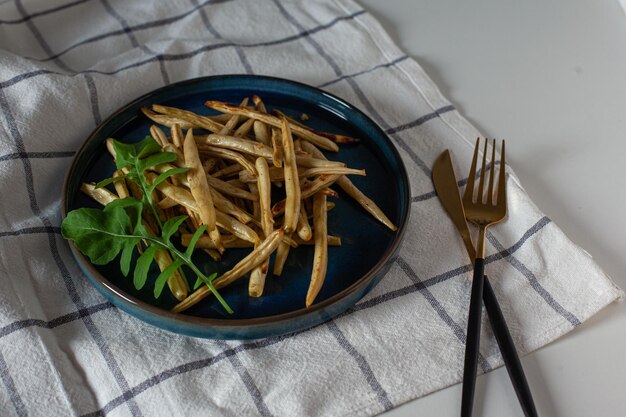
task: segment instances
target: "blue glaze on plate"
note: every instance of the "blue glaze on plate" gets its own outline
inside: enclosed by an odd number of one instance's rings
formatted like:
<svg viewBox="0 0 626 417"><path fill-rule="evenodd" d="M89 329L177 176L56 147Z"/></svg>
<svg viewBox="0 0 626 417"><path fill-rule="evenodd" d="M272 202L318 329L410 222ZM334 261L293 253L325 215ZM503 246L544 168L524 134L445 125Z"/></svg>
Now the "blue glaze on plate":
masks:
<svg viewBox="0 0 626 417"><path fill-rule="evenodd" d="M401 159L388 137L373 121L345 101L313 87L287 80L260 76L232 75L199 78L166 86L148 94L123 107L100 125L91 135L76 155L66 179L62 215L76 208L98 206L78 191L81 182L98 181L111 176L114 165L103 144L109 136L124 141L137 141L149 134L150 121L140 113L140 108L158 104L182 108L206 115L215 113L202 104L208 99L239 103L244 96L260 95L269 110L276 108L296 118L305 112L309 117L305 124L316 129L361 138L361 143L354 145L341 145L339 153L325 152L328 158L342 160L350 167L366 169L367 177L351 176L353 183L378 204L400 230L393 232L377 221L335 185L340 195L328 218L328 233L342 237L342 247L329 247L329 263L326 279L314 306L305 310L304 302L310 279L313 251L313 246L303 246L291 251L281 278L268 274L264 297L254 298L247 295L247 278L243 278L220 292L236 312L228 315L211 296L180 315L167 312L176 302L166 289L158 301L153 298L151 281L140 292L133 288L132 278L123 278L116 261L104 266L94 266L70 244L74 256L90 282L117 307L151 324L171 331L196 337L248 339L279 335L312 327L341 313L352 306L370 290L386 273L402 238L409 215L410 200L408 179ZM229 250L218 264L206 256L198 255L196 261L204 267L206 272L226 272L250 250ZM193 274L188 271L188 277L193 285ZM158 275L154 266L152 280Z"/></svg>

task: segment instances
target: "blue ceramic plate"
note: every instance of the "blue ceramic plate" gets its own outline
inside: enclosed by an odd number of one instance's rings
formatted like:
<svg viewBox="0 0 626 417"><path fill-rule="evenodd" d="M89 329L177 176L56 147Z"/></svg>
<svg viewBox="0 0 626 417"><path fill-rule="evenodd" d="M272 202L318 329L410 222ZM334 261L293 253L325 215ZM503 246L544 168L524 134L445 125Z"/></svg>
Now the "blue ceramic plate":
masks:
<svg viewBox="0 0 626 417"><path fill-rule="evenodd" d="M71 244L74 256L90 282L117 307L138 318L156 326L175 332L198 337L249 339L282 334L308 328L334 317L352 306L384 276L401 241L409 215L409 187L406 172L398 152L383 131L363 113L341 99L315 88L291 81L269 77L235 75L199 78L166 86L141 97L117 111L95 130L77 153L66 178L63 205L63 215L76 208L98 206L77 190L84 181L98 181L111 176L115 167L105 148L104 142L109 137L128 142L138 140L149 134L150 121L139 112L140 107L160 104L187 109L202 114L212 114L203 104L207 100L218 100L235 103L254 94L260 95L270 110L275 108L297 118L304 112L309 116L308 125L316 129L361 138L361 143L354 145L342 145L339 154L326 153L330 159L340 159L351 167L367 169L367 177L352 177L353 183L375 201L400 229L394 233L374 219L349 197L342 192L328 218L328 233L342 237L342 247L329 247L329 263L326 279L314 306L305 310L304 303L310 277L313 253L313 246L303 246L291 251L281 278L268 275L264 297L254 298L247 296L247 279L243 278L220 292L236 312L230 316L211 296L182 314L173 314L168 311L176 302L166 289L159 300L153 299L150 281L140 292L133 288L132 279L123 278L116 261L104 266L94 266ZM198 256L197 260L208 272L225 272L249 251L229 250L220 263ZM153 280L158 273L155 269L151 274Z"/></svg>

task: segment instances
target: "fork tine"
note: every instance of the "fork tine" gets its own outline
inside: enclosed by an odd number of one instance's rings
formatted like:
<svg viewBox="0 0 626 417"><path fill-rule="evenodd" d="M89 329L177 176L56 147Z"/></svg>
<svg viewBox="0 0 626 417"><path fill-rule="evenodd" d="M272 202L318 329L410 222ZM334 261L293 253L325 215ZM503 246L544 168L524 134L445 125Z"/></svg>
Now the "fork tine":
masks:
<svg viewBox="0 0 626 417"><path fill-rule="evenodd" d="M498 184L497 201L497 205L501 208L506 206L506 190L505 167L505 141L502 139L501 152L500 167Z"/></svg>
<svg viewBox="0 0 626 417"><path fill-rule="evenodd" d="M489 182L487 194L487 204L493 205L494 187L495 162L495 154L496 142L495 137L492 142L492 147L491 164L490 169Z"/></svg>
<svg viewBox="0 0 626 417"><path fill-rule="evenodd" d="M486 159L487 153L488 139L485 139L485 144L483 152L483 156L480 174L479 189L478 187L477 202L481 205L484 199L484 187L486 174L485 169L486 171Z"/></svg>
<svg viewBox="0 0 626 417"><path fill-rule="evenodd" d="M470 171L468 175L468 179L464 193L463 200L468 201L473 201L474 184L475 181L477 161L479 145L480 138L477 138L473 158L471 164Z"/></svg>

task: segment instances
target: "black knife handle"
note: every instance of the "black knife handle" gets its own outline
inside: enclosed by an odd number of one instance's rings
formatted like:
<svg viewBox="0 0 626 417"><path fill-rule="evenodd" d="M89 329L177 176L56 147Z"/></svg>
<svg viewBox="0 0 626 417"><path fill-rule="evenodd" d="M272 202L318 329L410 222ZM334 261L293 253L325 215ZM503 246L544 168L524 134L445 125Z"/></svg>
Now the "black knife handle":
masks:
<svg viewBox="0 0 626 417"><path fill-rule="evenodd" d="M470 417L472 413L479 349L481 322L484 275L484 259L480 258L475 259L469 311L465 353L464 369L462 391L461 417Z"/></svg>
<svg viewBox="0 0 626 417"><path fill-rule="evenodd" d="M509 375L521 406L526 417L536 417L538 416L529 386L518 355L500 307L489 281L485 275L484 280L483 301L497 342Z"/></svg>

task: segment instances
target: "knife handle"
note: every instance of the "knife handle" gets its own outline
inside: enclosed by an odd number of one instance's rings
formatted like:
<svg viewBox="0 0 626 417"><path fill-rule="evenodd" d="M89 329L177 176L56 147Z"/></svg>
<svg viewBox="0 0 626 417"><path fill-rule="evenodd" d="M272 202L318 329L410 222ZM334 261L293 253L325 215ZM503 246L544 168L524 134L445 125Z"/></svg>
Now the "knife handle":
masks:
<svg viewBox="0 0 626 417"><path fill-rule="evenodd" d="M475 258L474 273L472 283L466 342L463 380L462 391L461 417L470 417L472 414L479 350L481 323L482 306L484 275L484 259L480 258Z"/></svg>
<svg viewBox="0 0 626 417"><path fill-rule="evenodd" d="M489 281L485 275L484 279L483 300L493 331L515 391L525 416L528 417L536 417L538 416L529 386L518 355L500 307Z"/></svg>

